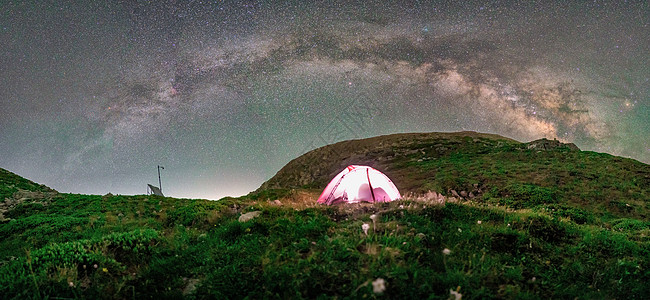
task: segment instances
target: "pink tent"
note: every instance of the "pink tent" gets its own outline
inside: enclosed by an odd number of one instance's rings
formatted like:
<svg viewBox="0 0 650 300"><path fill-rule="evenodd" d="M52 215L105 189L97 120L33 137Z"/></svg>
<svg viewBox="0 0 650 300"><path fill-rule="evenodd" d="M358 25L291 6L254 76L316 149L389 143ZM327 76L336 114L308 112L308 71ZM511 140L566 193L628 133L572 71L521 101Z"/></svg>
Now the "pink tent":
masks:
<svg viewBox="0 0 650 300"><path fill-rule="evenodd" d="M322 193L317 202L321 204L325 204L330 205L338 203L356 203L364 201L369 202L389 202L401 198L399 191L389 178L381 172L368 166L350 165L333 178Z"/></svg>

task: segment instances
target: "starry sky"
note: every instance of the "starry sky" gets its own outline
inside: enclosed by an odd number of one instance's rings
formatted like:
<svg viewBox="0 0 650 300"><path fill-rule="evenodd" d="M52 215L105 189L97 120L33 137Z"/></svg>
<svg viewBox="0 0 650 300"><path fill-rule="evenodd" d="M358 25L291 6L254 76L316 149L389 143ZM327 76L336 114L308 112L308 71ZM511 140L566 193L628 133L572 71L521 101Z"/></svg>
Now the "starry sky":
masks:
<svg viewBox="0 0 650 300"><path fill-rule="evenodd" d="M1 1L0 11L0 167L64 192L95 194L144 194L147 182L157 185L157 165L162 165L163 193L174 197L216 199L250 193L292 159L316 147L340 141L392 133L471 130L498 134L525 142L544 137L574 143L582 149L615 154L650 163L650 5L648 1L176 1L27 1Z"/></svg>

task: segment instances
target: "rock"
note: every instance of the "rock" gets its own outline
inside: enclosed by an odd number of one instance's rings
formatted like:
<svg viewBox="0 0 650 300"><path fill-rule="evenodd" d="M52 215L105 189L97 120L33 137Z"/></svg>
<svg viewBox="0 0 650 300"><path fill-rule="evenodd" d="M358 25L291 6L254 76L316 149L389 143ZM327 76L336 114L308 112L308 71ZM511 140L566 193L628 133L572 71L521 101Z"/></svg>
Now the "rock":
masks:
<svg viewBox="0 0 650 300"><path fill-rule="evenodd" d="M274 204L278 206L282 206L283 205L281 201L276 199L276 200L273 201Z"/></svg>
<svg viewBox="0 0 650 300"><path fill-rule="evenodd" d="M475 198L475 196L473 192L470 192L469 194L469 198Z"/></svg>
<svg viewBox="0 0 650 300"><path fill-rule="evenodd" d="M38 191L31 191L20 189L13 194L13 198L21 201L30 200L35 200L50 199L58 194L59 193L53 190L44 192Z"/></svg>
<svg viewBox="0 0 650 300"><path fill-rule="evenodd" d="M468 195L466 191L461 191L460 194L462 197L467 197Z"/></svg>
<svg viewBox="0 0 650 300"><path fill-rule="evenodd" d="M575 144L571 143L563 143L557 140L550 140L544 138L527 143L526 144L527 149L535 150L548 151L552 150L556 148L567 148L573 151L581 151Z"/></svg>
<svg viewBox="0 0 650 300"><path fill-rule="evenodd" d="M456 192L458 191L452 190L450 190L451 193L454 197L459 198L460 198L460 195Z"/></svg>
<svg viewBox="0 0 650 300"><path fill-rule="evenodd" d="M261 211L253 211L241 215L238 220L240 222L246 222L257 217L261 214Z"/></svg>
<svg viewBox="0 0 650 300"><path fill-rule="evenodd" d="M195 291L197 287L197 284L201 281L198 279L187 279L187 284L185 288L183 289L182 294L185 296Z"/></svg>

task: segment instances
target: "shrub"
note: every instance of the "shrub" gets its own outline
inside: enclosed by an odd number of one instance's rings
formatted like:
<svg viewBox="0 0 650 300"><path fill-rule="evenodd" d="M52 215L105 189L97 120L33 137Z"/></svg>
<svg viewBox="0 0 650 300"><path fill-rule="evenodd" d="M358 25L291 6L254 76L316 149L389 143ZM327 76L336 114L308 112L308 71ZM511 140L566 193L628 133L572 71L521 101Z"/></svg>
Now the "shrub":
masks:
<svg viewBox="0 0 650 300"><path fill-rule="evenodd" d="M518 254L521 250L525 250L528 244L529 240L527 236L516 231L502 231L491 234L490 244L492 250L499 252L514 254Z"/></svg>
<svg viewBox="0 0 650 300"><path fill-rule="evenodd" d="M550 218L545 216L536 215L529 217L528 230L531 236L535 237L547 242L559 242L564 240L567 236L567 231L565 225L558 220L554 218Z"/></svg>
<svg viewBox="0 0 650 300"><path fill-rule="evenodd" d="M140 263L146 261L144 253L149 251L159 237L158 232L151 229L128 232L116 233L96 239L88 239L62 243L53 243L36 250L27 252L27 256L19 258L1 266L0 271L0 294L8 298L24 298L26 291L33 296L42 293L70 297L78 297L69 285L78 286L84 280L93 284L95 289L88 290L86 296L96 294L90 298L107 297L100 292L108 287L122 286L129 279L125 272L127 268L125 262L131 263L136 261Z"/></svg>
<svg viewBox="0 0 650 300"><path fill-rule="evenodd" d="M556 204L552 204L550 205L545 205L541 208L549 213L554 217L562 217L571 219L574 222L578 224L584 224L593 223L596 219L596 218L593 212L589 211L579 208Z"/></svg>
<svg viewBox="0 0 650 300"><path fill-rule="evenodd" d="M504 198L502 204L508 205L514 208L529 208L544 204L556 203L556 191L552 189L539 186L532 184L521 184L517 183L508 185L501 193Z"/></svg>
<svg viewBox="0 0 650 300"><path fill-rule="evenodd" d="M167 217L166 221L168 225L172 224L188 226L201 225L207 225L210 212L222 205L215 202L196 200L189 200L191 202L167 213Z"/></svg>
<svg viewBox="0 0 650 300"><path fill-rule="evenodd" d="M249 200L273 200L280 199L287 196L291 193L291 189L267 189L269 190L265 190L258 192L253 192L244 197L251 199Z"/></svg>
<svg viewBox="0 0 650 300"><path fill-rule="evenodd" d="M612 221L612 225L613 225L612 229L616 231L636 231L645 229L650 227L648 222L640 221L642 220L633 219L621 218L623 219L619 219Z"/></svg>
<svg viewBox="0 0 650 300"><path fill-rule="evenodd" d="M40 212L45 211L46 207L43 203L39 202L27 202L25 203L21 203L17 205L11 210L9 210L6 214L7 217L12 218L24 217L30 215Z"/></svg>

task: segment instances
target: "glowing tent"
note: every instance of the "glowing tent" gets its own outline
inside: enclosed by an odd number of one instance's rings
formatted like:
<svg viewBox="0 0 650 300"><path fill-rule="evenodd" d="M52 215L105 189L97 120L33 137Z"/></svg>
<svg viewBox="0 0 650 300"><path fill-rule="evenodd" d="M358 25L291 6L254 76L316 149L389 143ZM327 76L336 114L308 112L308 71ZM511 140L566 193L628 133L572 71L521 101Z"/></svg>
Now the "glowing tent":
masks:
<svg viewBox="0 0 650 300"><path fill-rule="evenodd" d="M350 165L333 178L322 193L317 202L321 204L325 204L330 205L338 203L356 203L364 201L369 202L389 202L401 198L399 191L389 178L381 172L368 166Z"/></svg>

